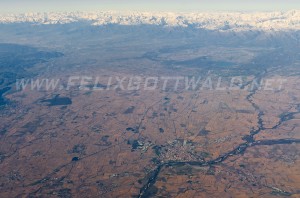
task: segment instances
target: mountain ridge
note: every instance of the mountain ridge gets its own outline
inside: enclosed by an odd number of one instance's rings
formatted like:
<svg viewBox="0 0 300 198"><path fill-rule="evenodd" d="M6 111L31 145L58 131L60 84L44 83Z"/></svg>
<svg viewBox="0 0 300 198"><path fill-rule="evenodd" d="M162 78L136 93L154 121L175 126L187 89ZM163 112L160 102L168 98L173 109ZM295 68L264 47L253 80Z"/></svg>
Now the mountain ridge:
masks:
<svg viewBox="0 0 300 198"><path fill-rule="evenodd" d="M98 12L59 12L37 13L11 14L4 14L0 15L0 24L21 23L46 24L65 24L77 22L86 22L95 26L99 26L112 24L123 25L157 25L167 27L190 27L202 29L225 31L247 31L251 30L272 31L277 31L300 30L300 10L290 10L292 11L280 12L198 12L191 13L169 12L118 12L114 11Z"/></svg>

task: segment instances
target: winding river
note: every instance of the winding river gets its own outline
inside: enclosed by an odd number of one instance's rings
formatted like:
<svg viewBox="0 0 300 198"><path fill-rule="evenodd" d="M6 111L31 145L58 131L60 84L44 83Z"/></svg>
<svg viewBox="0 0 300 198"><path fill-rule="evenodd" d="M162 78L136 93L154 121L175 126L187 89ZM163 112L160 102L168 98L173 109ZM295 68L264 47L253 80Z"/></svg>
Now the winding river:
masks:
<svg viewBox="0 0 300 198"><path fill-rule="evenodd" d="M257 91L257 89L251 91L245 99L251 104L258 114L258 123L257 121L258 129L250 131L250 134L243 137L244 142L232 150L222 155L215 159L206 162L200 161L171 161L159 164L152 172L146 184L140 189L139 198L144 198L149 197L151 187L155 184L160 173L163 167L177 166L186 165L198 166L203 167L208 167L222 163L230 157L240 155L242 154L250 147L266 145L272 145L287 144L300 143L300 139L288 139L266 140L261 140L255 141L253 137L262 131L266 129L263 124L263 119L262 117L264 114L260 109L258 105L257 105L252 101L252 97ZM278 127L284 122L288 120L293 119L294 114L300 113L300 108L298 108L298 112L288 113L284 116L281 116L279 122L273 129ZM266 71L264 71L256 78L259 80L265 75Z"/></svg>

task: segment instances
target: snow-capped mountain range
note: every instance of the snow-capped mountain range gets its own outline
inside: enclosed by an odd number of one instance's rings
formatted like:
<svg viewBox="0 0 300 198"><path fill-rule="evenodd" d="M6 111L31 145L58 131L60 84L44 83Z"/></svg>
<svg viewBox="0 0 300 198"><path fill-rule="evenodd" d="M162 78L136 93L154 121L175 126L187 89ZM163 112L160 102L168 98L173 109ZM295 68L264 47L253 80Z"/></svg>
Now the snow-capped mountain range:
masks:
<svg viewBox="0 0 300 198"><path fill-rule="evenodd" d="M112 24L127 25L157 25L169 27L191 27L211 30L230 31L246 31L251 30L274 31L300 30L300 10L292 10L294 11L280 12L235 12L191 13L154 12L108 12L68 12L56 13L52 12L48 13L37 13L15 14L10 14L0 15L0 23L22 23L24 22L36 24L63 24L77 22L86 22L96 26Z"/></svg>

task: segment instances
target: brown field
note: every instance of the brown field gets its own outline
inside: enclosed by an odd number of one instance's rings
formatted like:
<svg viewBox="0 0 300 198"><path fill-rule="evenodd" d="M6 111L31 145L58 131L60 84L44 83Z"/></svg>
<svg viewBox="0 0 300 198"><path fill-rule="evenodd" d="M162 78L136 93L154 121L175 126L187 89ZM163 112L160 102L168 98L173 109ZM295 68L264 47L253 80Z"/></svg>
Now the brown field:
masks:
<svg viewBox="0 0 300 198"><path fill-rule="evenodd" d="M106 91L80 91L76 89L49 92L43 91L26 90L9 94L8 98L18 104L13 108L7 108L1 116L1 125L7 132L1 137L0 148L0 191L1 197L79 197L124 197L139 196L141 188L147 183L152 171L156 169L158 164L170 162L203 162L213 160L246 142L244 138L252 131L259 129L259 111L264 112L261 116L263 127L255 137L253 141L287 139L299 139L300 122L298 77L289 77L285 89L278 92L268 91L257 91L250 99L252 103L247 98L249 91L215 91L205 90L197 91L145 91L141 90L135 91L112 90ZM299 144L294 143L287 145L250 145L245 152L230 156L221 163L208 166L186 165L163 166L155 182L146 193L163 197L271 197L283 196L300 197ZM41 100L53 98L57 94L72 99L72 104L65 106L49 106ZM67 74L43 74L56 78L61 78L66 81L66 76L79 75L80 71L72 70ZM95 73L106 73L102 77L124 75L121 71L104 71L100 70ZM294 113L292 118L280 121L280 116L287 113ZM258 109L254 108L253 104L257 105Z"/></svg>

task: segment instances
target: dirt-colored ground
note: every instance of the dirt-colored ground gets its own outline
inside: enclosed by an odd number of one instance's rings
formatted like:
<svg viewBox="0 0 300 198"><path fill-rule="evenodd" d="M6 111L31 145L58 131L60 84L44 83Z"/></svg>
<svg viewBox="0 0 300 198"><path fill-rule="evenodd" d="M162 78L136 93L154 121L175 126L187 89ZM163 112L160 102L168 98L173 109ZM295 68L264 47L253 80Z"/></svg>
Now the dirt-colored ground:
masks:
<svg viewBox="0 0 300 198"><path fill-rule="evenodd" d="M149 175L160 163L171 161L207 161L212 160L245 142L243 138L258 128L258 110L253 107L254 103L263 113L262 118L264 128L254 137L256 141L275 139L300 139L299 134L300 123L298 77L289 77L285 89L279 92L265 91L257 91L251 98L252 103L247 100L248 91L212 91L208 90L196 91L125 91L115 90L101 91L57 90L52 92L25 90L8 95L11 100L16 102L17 106L5 110L6 116L1 115L1 128L6 131L2 135L0 146L0 197L58 197L123 197L138 196L142 187L147 183ZM299 144L283 145L251 146L242 154L233 156L219 164L208 167L202 167L186 165L163 168L158 176L156 183L151 187L158 197L266 197L287 196L300 197ZM64 106L49 106L41 100L52 98L57 94L71 98L73 104ZM292 118L280 121L280 116L290 112L294 113ZM103 77L111 75L122 75L122 73L106 73ZM64 79L64 74L55 75ZM78 74L74 72L69 76Z"/></svg>

